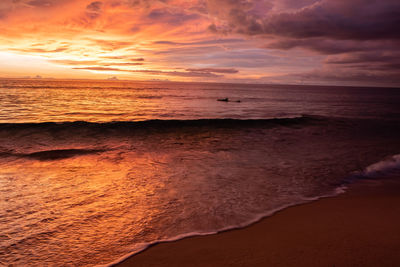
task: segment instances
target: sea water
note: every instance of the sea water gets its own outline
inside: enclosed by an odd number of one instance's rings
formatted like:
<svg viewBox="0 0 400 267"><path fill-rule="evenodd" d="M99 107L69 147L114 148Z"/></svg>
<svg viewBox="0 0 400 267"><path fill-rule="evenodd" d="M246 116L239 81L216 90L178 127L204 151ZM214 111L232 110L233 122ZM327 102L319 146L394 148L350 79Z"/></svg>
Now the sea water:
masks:
<svg viewBox="0 0 400 267"><path fill-rule="evenodd" d="M399 132L400 90L393 88L365 88L302 86L109 81L0 80L0 265L33 266L52 266L57 265L88 266L109 264L160 241L180 239L185 236L207 234L248 225L285 207L336 194L351 180L397 169L400 149ZM228 97L232 101L224 102L216 99Z"/></svg>

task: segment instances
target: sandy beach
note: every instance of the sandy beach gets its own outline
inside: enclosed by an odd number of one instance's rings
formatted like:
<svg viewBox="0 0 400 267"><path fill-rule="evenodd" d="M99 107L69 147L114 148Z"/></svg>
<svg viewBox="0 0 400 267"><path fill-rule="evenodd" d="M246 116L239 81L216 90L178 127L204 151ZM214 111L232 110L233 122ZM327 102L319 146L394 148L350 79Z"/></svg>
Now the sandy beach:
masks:
<svg viewBox="0 0 400 267"><path fill-rule="evenodd" d="M246 228L229 231L214 235L188 238L174 242L158 244L122 262L117 266L295 266L400 266L400 184L397 180L364 180L351 185L345 193L335 197L322 199L307 204L291 207Z"/></svg>

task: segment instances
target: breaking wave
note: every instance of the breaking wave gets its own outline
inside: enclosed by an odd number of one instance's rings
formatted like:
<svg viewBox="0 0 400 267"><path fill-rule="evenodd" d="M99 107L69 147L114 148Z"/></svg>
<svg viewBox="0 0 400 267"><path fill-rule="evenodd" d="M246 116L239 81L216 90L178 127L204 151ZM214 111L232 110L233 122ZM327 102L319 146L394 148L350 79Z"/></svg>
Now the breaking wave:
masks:
<svg viewBox="0 0 400 267"><path fill-rule="evenodd" d="M111 129L116 130L129 130L144 129L163 130L187 127L200 127L223 128L257 127L266 127L289 126L304 125L318 122L324 120L325 117L305 115L301 115L303 116L284 118L260 119L249 119L245 120L235 119L209 119L187 120L157 120L112 122L100 123L80 121L72 122L63 122L59 123L55 122L33 123L0 123L0 132L10 131L11 132L29 130L37 130L48 131L55 130L86 129L102 131Z"/></svg>

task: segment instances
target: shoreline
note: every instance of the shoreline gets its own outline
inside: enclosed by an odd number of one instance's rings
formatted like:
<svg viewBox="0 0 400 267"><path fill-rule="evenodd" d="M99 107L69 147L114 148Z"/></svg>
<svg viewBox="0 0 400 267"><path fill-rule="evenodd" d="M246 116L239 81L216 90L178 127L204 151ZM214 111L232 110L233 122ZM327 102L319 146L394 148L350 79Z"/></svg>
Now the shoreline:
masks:
<svg viewBox="0 0 400 267"><path fill-rule="evenodd" d="M161 242L150 246L146 249L109 266L247 266L382 266L400 266L400 256L397 252L400 247L400 193L400 178L398 179L383 179L361 180L349 185L345 193L334 196L323 197L317 200L288 207L274 213L246 227L223 231L216 234L185 237L176 241Z"/></svg>

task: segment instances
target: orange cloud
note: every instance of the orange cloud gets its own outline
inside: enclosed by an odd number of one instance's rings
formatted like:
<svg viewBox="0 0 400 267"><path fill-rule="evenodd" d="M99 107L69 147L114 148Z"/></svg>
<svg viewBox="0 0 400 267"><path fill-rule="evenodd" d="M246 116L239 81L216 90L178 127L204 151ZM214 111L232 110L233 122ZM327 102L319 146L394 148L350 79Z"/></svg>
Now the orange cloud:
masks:
<svg viewBox="0 0 400 267"><path fill-rule="evenodd" d="M307 72L315 74L317 70L327 71L331 74L339 64L354 78L367 76L378 77L390 72L391 77L400 77L398 70L399 60L388 60L388 54L396 58L399 53L398 15L400 8L398 0L377 1L361 0L246 0L240 1L226 0L17 0L0 0L0 52L36 56L63 71L65 77L73 77L77 74L102 77L102 73L120 72L123 78L146 79L155 76L168 76L172 79L190 81L194 80L223 81L269 81L264 77L293 77L292 81L300 77L314 77L331 82L325 74L306 76ZM18 69L10 63L1 67L3 72ZM400 83L400 79L390 79L396 83ZM374 54L373 61L367 54ZM348 59L358 59L355 63ZM31 68L36 71L36 64Z"/></svg>

